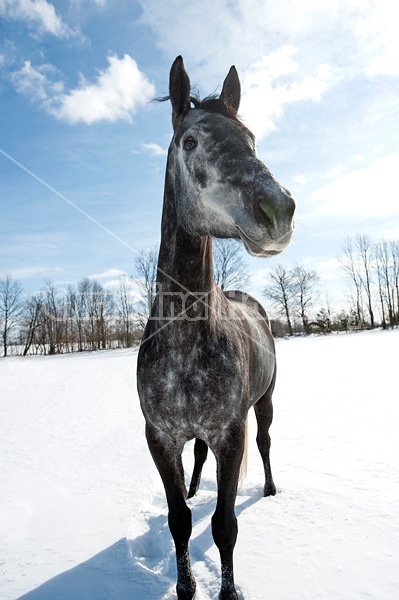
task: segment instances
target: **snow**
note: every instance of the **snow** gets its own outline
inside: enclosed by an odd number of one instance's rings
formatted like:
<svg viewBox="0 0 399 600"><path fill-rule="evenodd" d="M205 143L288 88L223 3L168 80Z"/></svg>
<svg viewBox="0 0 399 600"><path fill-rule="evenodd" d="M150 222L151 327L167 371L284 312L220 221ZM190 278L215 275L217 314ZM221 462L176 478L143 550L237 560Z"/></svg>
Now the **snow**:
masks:
<svg viewBox="0 0 399 600"><path fill-rule="evenodd" d="M67 356L11 358L0 360L1 419L0 560L0 599L5 600L165 600L175 598L175 559L166 516L167 511L162 485L147 449L135 383L136 351L110 351ZM275 417L272 429L272 466L278 493L274 498L262 498L262 467L255 443L255 422L251 413L248 475L237 496L239 534L235 554L235 576L240 597L249 600L349 600L393 600L399 597L399 410L397 385L399 330L281 340L277 342L278 381L274 398ZM205 466L199 495L191 501L194 525L190 549L198 588L196 600L216 599L219 591L219 557L211 536L210 521L215 505L215 462L211 456ZM188 480L192 464L192 442L184 451Z"/></svg>

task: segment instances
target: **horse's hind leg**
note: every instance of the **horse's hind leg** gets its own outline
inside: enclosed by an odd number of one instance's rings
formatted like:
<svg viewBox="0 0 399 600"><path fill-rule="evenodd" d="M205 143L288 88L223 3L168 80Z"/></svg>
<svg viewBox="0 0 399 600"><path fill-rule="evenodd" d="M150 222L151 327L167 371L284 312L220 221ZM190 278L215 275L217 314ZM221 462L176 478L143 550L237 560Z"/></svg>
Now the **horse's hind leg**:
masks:
<svg viewBox="0 0 399 600"><path fill-rule="evenodd" d="M188 494L188 498L193 497L197 492L199 487L201 476L203 466L207 457L208 447L206 443L202 440L197 438L195 441L194 451L195 463Z"/></svg>
<svg viewBox="0 0 399 600"><path fill-rule="evenodd" d="M162 479L165 489L169 511L168 516L168 523L175 544L177 567L177 583L176 588L178 600L190 600L194 597L196 586L191 570L188 544L192 529L191 511L185 503L186 490L184 482L184 474L181 456L182 448L174 448L174 444L157 436L155 431L147 425L146 430L146 435L149 448Z"/></svg>
<svg viewBox="0 0 399 600"><path fill-rule="evenodd" d="M274 388L274 379L268 390L260 400L255 404L254 408L258 424L257 443L262 459L264 467L265 477L264 496L276 495L276 489L272 475L270 461L270 453L271 439L269 434L269 430L273 417L273 411L272 396Z"/></svg>

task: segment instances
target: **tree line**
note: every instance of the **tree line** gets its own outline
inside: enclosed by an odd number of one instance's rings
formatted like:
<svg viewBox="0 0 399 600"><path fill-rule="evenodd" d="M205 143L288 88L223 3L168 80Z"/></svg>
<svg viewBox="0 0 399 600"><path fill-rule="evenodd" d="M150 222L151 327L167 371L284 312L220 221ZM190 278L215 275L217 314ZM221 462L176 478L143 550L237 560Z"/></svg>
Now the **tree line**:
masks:
<svg viewBox="0 0 399 600"><path fill-rule="evenodd" d="M0 323L1 339L0 356L36 354L58 354L83 351L133 347L139 344L156 293L157 253L155 249L141 252L136 258L134 276L119 278L118 284L109 289L97 281L87 277L73 284L58 284L47 280L41 290L27 298L20 282L8 275L0 279ZM247 267L240 254L239 246L226 241L215 244L215 279L222 289L244 286L248 283Z"/></svg>
<svg viewBox="0 0 399 600"><path fill-rule="evenodd" d="M136 259L134 276L120 278L116 287L108 288L87 277L76 283L61 286L47 280L41 290L27 298L20 282L7 276L0 279L0 309L1 355L54 354L135 346L140 342L156 291L157 255L155 250L141 252ZM399 241L380 241L376 243L364 234L345 240L339 257L342 273L348 278L350 292L348 306L337 312L333 310L328 296L320 303L320 275L298 263L289 269L280 263L273 267L266 276L267 284L263 290L268 310L272 317L271 322L274 336L316 332L329 333L336 331L377 327L393 327L399 325ZM217 240L215 245L214 268L214 280L223 289L245 289L249 281L248 269L239 245L230 240Z"/></svg>
<svg viewBox="0 0 399 600"><path fill-rule="evenodd" d="M337 311L332 309L332 302L327 294L322 304L319 300L320 294L318 288L320 281L319 275L315 271L307 270L302 264L287 268L279 264L269 272L269 283L265 289L265 294L274 309L277 318L272 323L275 335L318 332L329 333L337 331L359 330L379 326L385 329L399 325L399 240L388 241L383 239L375 243L369 235L359 234L353 238L347 238L344 242L338 257L341 273L347 279L349 292L345 307Z"/></svg>

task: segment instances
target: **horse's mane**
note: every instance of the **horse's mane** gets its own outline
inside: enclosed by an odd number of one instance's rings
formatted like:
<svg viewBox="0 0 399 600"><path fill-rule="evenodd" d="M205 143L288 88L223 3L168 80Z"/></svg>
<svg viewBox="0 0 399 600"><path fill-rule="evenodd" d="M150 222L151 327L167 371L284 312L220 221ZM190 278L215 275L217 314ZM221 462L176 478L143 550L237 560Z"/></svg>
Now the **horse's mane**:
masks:
<svg viewBox="0 0 399 600"><path fill-rule="evenodd" d="M196 109L197 108L202 109L210 113L217 113L237 121L237 113L235 109L228 103L224 101L216 94L213 94L208 96L202 100L196 95L190 96L190 100Z"/></svg>
<svg viewBox="0 0 399 600"><path fill-rule="evenodd" d="M215 113L220 114L229 118L236 121L238 120L236 111L230 104L224 101L216 94L212 94L208 96L201 100L197 94L193 94L195 95L190 96L190 101L193 105L195 109L201 109L206 111L210 113ZM163 102L171 100L168 94L167 96L155 98L154 101L157 102Z"/></svg>

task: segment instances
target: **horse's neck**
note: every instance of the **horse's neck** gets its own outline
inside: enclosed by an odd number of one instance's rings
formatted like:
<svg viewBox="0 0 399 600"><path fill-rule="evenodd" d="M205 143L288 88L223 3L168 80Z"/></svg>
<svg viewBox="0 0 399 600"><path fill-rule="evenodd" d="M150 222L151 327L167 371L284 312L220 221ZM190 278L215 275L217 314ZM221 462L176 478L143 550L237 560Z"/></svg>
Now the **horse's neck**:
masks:
<svg viewBox="0 0 399 600"><path fill-rule="evenodd" d="M184 294L193 293L203 293L208 294L213 288L213 270L212 237L195 237L182 230L177 224L174 191L169 179L167 178L165 186L165 191L161 232L161 242L158 263L158 272L157 281L160 289L165 292L175 292Z"/></svg>

